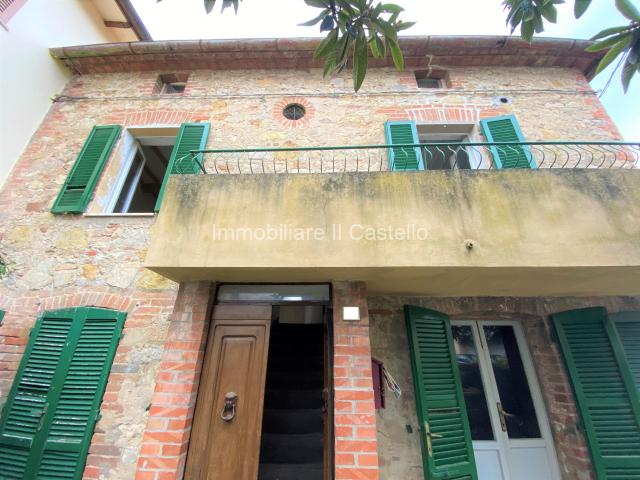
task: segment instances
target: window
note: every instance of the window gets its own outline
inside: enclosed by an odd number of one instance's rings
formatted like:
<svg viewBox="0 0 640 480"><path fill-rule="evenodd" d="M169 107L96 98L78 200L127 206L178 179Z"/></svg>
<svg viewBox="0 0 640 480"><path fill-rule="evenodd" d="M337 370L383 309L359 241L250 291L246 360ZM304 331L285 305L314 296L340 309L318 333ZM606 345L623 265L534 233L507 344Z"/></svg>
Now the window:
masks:
<svg viewBox="0 0 640 480"><path fill-rule="evenodd" d="M115 185L115 191L110 204L109 213L152 213L157 203L176 139L178 128L147 129L128 129L126 140L125 165Z"/></svg>
<svg viewBox="0 0 640 480"><path fill-rule="evenodd" d="M426 70L417 70L414 72L418 88L425 89L432 89L447 88L449 87L448 74L446 70L434 68Z"/></svg>
<svg viewBox="0 0 640 480"><path fill-rule="evenodd" d="M155 89L155 93L162 94L181 94L185 91L188 78L188 74L174 74L163 74L158 77Z"/></svg>
<svg viewBox="0 0 640 480"><path fill-rule="evenodd" d="M445 170L478 168L480 163L477 152L463 145L470 142L470 136L475 126L471 124L417 124L419 140L420 144L435 144L421 147L426 170Z"/></svg>

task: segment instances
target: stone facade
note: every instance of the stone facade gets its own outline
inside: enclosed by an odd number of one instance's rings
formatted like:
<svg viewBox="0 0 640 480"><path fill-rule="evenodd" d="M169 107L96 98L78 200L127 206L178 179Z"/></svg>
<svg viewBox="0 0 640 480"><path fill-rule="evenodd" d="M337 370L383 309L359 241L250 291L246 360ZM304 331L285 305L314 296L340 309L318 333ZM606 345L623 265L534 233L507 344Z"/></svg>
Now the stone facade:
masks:
<svg viewBox="0 0 640 480"><path fill-rule="evenodd" d="M361 92L353 95L348 76L323 80L319 70L189 71L186 93L170 97L153 94L159 72L99 74L75 76L44 120L0 192L0 255L7 265L7 273L0 281L0 309L6 312L0 331L0 403L5 401L33 324L44 310L89 305L113 308L127 312L124 334L116 354L87 463L84 477L111 480L135 478L161 480L176 478L184 461L197 380L205 337L209 284L178 285L143 268L153 216L100 216L117 175L121 173L124 150L118 141L85 215L52 215L49 210L92 126L118 123L125 127L176 126L183 122L211 122L208 148L299 146L384 143L385 120L462 121L477 123L479 119L514 112L528 140L614 140L620 137L582 73L561 68L499 67L458 67L449 69L452 89L427 91L417 89L411 72L399 73L391 69L371 69ZM459 314L489 310L537 316L527 328L533 355L556 366L540 375L557 440L571 446L557 449L567 479L584 478L586 452L580 435L575 429L575 414L564 374L558 368L557 351L542 344L549 331L543 314L582 303L575 300L560 301L506 300L504 304L475 300L418 300L420 304ZM344 414L336 410L336 461L338 478L377 478L377 454L370 439L374 425L368 368L363 364L369 352L367 326L350 327L340 323L335 345L336 360L362 371L357 395L336 389L336 402L343 402ZM410 447L405 440L391 446L386 431L398 438L387 418L397 407L392 406L378 415L382 478L417 478L419 445L415 437ZM373 353L392 363L390 352L399 349L404 334L397 312L404 298L369 298L372 310ZM308 117L302 126L283 121L279 107L291 99L307 104ZM405 389L402 426L411 420L411 387ZM405 455L412 474L397 466L396 455ZM406 385L406 357L396 364ZM383 343L381 331L390 337Z"/></svg>

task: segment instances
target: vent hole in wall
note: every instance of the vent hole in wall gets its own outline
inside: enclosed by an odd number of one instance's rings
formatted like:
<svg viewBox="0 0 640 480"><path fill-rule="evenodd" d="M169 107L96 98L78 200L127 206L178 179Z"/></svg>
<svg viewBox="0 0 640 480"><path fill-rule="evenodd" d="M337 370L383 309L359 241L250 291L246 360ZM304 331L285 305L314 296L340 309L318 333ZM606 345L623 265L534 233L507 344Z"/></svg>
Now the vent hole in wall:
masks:
<svg viewBox="0 0 640 480"><path fill-rule="evenodd" d="M298 120L304 117L306 113L305 107L298 103L292 103L285 106L283 110L283 116L290 120Z"/></svg>

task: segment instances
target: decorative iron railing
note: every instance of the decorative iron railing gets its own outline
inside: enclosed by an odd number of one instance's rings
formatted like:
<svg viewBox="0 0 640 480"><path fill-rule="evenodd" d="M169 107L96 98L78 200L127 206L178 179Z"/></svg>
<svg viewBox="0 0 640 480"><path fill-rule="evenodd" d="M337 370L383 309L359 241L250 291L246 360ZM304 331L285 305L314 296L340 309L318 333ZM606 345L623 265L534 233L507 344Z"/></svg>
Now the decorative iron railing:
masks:
<svg viewBox="0 0 640 480"><path fill-rule="evenodd" d="M233 149L214 149L194 151L176 161L174 170L178 173L243 174L291 173L375 172L394 170L490 169L513 168L632 169L640 168L640 142L564 142L543 142L459 143L445 143L309 147Z"/></svg>

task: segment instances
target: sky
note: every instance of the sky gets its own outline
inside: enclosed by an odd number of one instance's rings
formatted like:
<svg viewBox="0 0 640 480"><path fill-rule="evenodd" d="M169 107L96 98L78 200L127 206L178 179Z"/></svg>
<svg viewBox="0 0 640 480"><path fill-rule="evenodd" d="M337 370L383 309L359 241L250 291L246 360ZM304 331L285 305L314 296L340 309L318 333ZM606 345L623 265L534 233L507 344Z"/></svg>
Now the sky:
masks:
<svg viewBox="0 0 640 480"><path fill-rule="evenodd" d="M318 10L305 4L303 0L242 0L237 16L231 7L220 14L222 0L218 0L215 10L209 15L205 14L202 0L131 0L155 40L300 37L321 36L318 27L302 27L298 24L315 17ZM401 18L410 21L418 21L415 26L402 33L408 35L509 35L509 30L505 25L506 14L499 0L388 0L405 8ZM573 18L573 0L567 0L566 4L558 6L558 24L546 24L546 31L539 36L587 39L602 29L612 26L623 25L629 22L615 9L614 0L594 0L586 14L579 21ZM626 95L623 93L618 72L612 79L609 86L601 96L602 102L627 141L640 141L640 75L636 74ZM609 79L613 69L612 65L591 82L595 91L601 91Z"/></svg>

